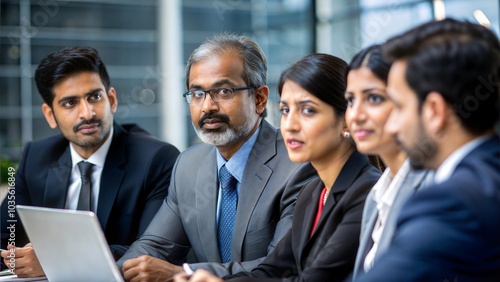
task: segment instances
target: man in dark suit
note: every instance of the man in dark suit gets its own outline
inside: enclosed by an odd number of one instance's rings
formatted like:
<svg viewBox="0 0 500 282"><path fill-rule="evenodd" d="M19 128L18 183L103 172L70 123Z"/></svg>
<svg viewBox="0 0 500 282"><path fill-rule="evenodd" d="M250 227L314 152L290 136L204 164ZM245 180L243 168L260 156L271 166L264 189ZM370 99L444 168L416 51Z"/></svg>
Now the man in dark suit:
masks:
<svg viewBox="0 0 500 282"><path fill-rule="evenodd" d="M15 241L11 240L8 220L17 220L16 213L7 207L12 204L18 204L56 208L91 210L95 212L116 259L127 250L128 246L142 234L156 213L166 195L172 169L179 152L174 146L158 140L136 125L118 125L112 120L118 104L115 89L111 87L107 71L96 50L92 48L73 47L63 49L47 56L42 60L35 73L35 78L39 92L44 100L42 107L43 113L51 128L58 128L62 134L38 141L28 143L25 147L16 177L14 197L7 196L2 205L2 245L9 245L9 250L1 253L7 266L15 269L15 273L22 277L43 276L43 271L30 244L24 246L28 241L19 220L15 227ZM15 264L11 260L11 254L15 254ZM88 175L84 171L88 168ZM14 218L7 217L14 214Z"/></svg>
<svg viewBox="0 0 500 282"><path fill-rule="evenodd" d="M198 135L204 142L191 147L180 155L174 168L168 196L150 225L141 238L135 242L118 263L123 266L125 280L164 281L182 270L178 265L188 258L193 269L203 268L221 276L242 271L250 271L260 263L290 228L297 193L316 173L308 163L291 163L279 131L264 119L269 90L266 84L266 62L264 54L258 45L248 38L230 35L219 35L208 40L195 50L188 61L186 80L188 91L184 95L189 105L193 125ZM231 187L225 184L226 169L234 178ZM227 196L229 192L234 196L233 201Z"/></svg>
<svg viewBox="0 0 500 282"><path fill-rule="evenodd" d="M499 120L500 70L500 45L497 37L487 28L467 22L446 19L420 26L388 41L382 48L386 56L394 61L389 74L388 94L396 105L386 125L386 129L393 134L408 154L413 165L436 170L434 183L417 193L406 202L399 216L393 240L388 249L374 264L372 269L363 276L359 277L358 281L498 281L500 272L500 141L494 127Z"/></svg>

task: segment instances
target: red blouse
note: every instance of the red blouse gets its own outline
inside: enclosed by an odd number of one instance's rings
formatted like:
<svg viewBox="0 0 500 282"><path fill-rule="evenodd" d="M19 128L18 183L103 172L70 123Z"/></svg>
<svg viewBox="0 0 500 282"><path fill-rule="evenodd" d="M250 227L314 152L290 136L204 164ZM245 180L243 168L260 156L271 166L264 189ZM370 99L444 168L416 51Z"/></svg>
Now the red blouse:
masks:
<svg viewBox="0 0 500 282"><path fill-rule="evenodd" d="M319 198L318 208L314 223L310 234L310 237L313 237L312 236L321 216L323 209L325 202L326 204L325 198L327 191L327 187L324 187Z"/></svg>

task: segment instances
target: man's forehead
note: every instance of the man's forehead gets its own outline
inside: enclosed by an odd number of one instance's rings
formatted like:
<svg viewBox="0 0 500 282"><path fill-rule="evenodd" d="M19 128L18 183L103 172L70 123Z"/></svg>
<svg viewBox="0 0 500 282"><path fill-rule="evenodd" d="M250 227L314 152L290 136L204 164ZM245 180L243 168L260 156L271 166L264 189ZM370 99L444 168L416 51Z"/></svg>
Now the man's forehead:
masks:
<svg viewBox="0 0 500 282"><path fill-rule="evenodd" d="M90 72L82 72L73 74L62 79L52 86L52 90L53 94L57 96L67 96L84 95L90 92L95 91L99 89L105 93L105 86L104 86L98 73Z"/></svg>
<svg viewBox="0 0 500 282"><path fill-rule="evenodd" d="M211 85L218 86L236 84L240 85L239 81L244 81L243 74L243 64L241 60L234 58L216 56L213 58L208 58L192 64L189 76L189 88L197 86L210 84Z"/></svg>
<svg viewBox="0 0 500 282"><path fill-rule="evenodd" d="M391 66L388 77L388 82L386 90L388 95L390 99L395 100L399 100L398 98L402 95L401 91L404 86L407 85L406 76L406 68L407 64L406 60L396 60Z"/></svg>
<svg viewBox="0 0 500 282"><path fill-rule="evenodd" d="M389 76L397 74L402 74L404 77L404 73L406 72L407 63L407 60L397 60L392 63L389 73Z"/></svg>

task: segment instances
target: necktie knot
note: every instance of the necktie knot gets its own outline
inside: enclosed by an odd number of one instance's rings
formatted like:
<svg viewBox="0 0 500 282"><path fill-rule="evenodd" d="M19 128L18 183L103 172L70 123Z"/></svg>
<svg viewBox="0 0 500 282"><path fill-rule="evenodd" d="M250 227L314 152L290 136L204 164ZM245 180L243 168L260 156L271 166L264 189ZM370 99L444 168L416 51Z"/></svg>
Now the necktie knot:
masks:
<svg viewBox="0 0 500 282"><path fill-rule="evenodd" d="M235 177L228 171L225 165L223 166L222 166L219 172L219 178L221 185L222 189L235 189L236 187L237 181Z"/></svg>
<svg viewBox="0 0 500 282"><path fill-rule="evenodd" d="M90 179L92 169L93 165L92 163L84 161L82 161L77 164L79 168L81 177L83 178Z"/></svg>

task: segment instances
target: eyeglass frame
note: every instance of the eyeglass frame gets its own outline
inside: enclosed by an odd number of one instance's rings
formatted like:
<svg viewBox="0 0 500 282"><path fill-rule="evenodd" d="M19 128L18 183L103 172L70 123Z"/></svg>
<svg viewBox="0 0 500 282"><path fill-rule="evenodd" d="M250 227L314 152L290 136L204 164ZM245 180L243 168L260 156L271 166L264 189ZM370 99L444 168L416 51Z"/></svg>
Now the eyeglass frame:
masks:
<svg viewBox="0 0 500 282"><path fill-rule="evenodd" d="M200 102L204 101L206 98L206 94L210 95L211 99L215 102L227 101L231 101L234 97L236 95L235 91L247 90L256 88L257 87L249 86L244 86L240 87L221 87L213 88L205 90L200 89L194 90L190 90L184 93L183 96L188 104L192 103L192 94L189 94L196 91L200 91L204 92L204 98ZM231 98L226 100L222 100L214 99L215 91L213 95L211 91L219 90L224 89L231 90L232 94ZM190 95L191 97L190 101L188 101L188 95Z"/></svg>

